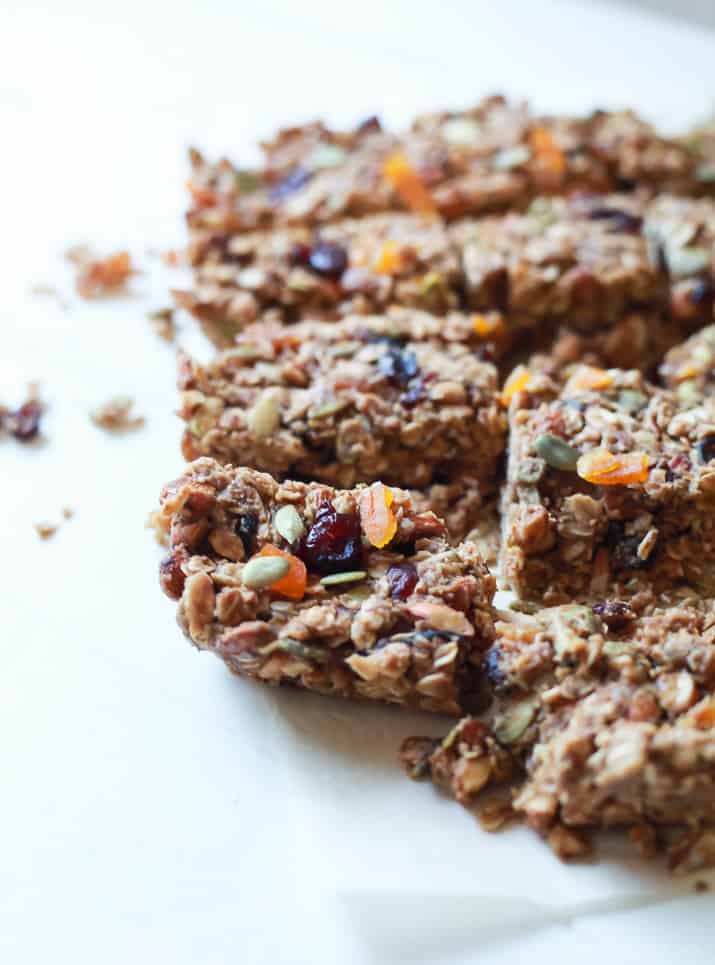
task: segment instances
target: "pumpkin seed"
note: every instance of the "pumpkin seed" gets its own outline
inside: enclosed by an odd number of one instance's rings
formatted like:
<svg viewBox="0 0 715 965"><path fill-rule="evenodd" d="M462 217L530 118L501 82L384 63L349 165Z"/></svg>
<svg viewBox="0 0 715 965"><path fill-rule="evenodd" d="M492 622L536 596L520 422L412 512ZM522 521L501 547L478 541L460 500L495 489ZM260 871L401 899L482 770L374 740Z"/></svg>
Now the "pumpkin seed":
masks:
<svg viewBox="0 0 715 965"><path fill-rule="evenodd" d="M537 603L524 600L514 600L509 603L509 609L513 611L529 615L534 615L542 609L542 605Z"/></svg>
<svg viewBox="0 0 715 965"><path fill-rule="evenodd" d="M248 169L240 169L235 171L234 175L236 187L240 193L245 194L254 192L262 185L262 179L259 173Z"/></svg>
<svg viewBox="0 0 715 965"><path fill-rule="evenodd" d="M302 520L296 509L291 505L285 505L276 512L274 519L274 525L279 534L291 545L297 541L303 534L305 528Z"/></svg>
<svg viewBox="0 0 715 965"><path fill-rule="evenodd" d="M495 737L499 743L507 746L516 743L524 734L536 716L537 710L537 703L533 698L521 701L509 709L495 729Z"/></svg>
<svg viewBox="0 0 715 965"><path fill-rule="evenodd" d="M421 280L419 286L420 294L424 296L434 293L444 286L444 278L442 274L436 271L429 271Z"/></svg>
<svg viewBox="0 0 715 965"><path fill-rule="evenodd" d="M261 438L272 434L278 426L280 421L280 412L278 400L272 392L262 394L247 414L247 426L257 437Z"/></svg>
<svg viewBox="0 0 715 965"><path fill-rule="evenodd" d="M580 453L560 437L550 433L545 433L536 439L534 446L540 457L553 469L565 471L575 471Z"/></svg>
<svg viewBox="0 0 715 965"><path fill-rule="evenodd" d="M698 166L695 173L695 176L698 181L702 183L711 183L715 182L715 164L707 162Z"/></svg>
<svg viewBox="0 0 715 965"><path fill-rule="evenodd" d="M363 580L367 577L367 572L363 570L351 571L329 575L320 580L321 585L326 586L331 586Z"/></svg>
<svg viewBox="0 0 715 965"><path fill-rule="evenodd" d="M348 407L349 403L345 400L331 400L310 408L308 414L308 419L319 419L326 418L343 410Z"/></svg>
<svg viewBox="0 0 715 965"><path fill-rule="evenodd" d="M543 459L531 458L525 458L519 465L517 471L517 481L521 483L535 485L543 476L547 465Z"/></svg>
<svg viewBox="0 0 715 965"><path fill-rule="evenodd" d="M287 575L290 568L290 562L284 557L257 557L249 561L243 569L241 575L243 584L249 588L256 589L268 587L274 584Z"/></svg>
<svg viewBox="0 0 715 965"><path fill-rule="evenodd" d="M617 406L629 414L635 414L645 407L648 401L646 396L641 392L634 390L626 389L619 392L617 399Z"/></svg>
<svg viewBox="0 0 715 965"><path fill-rule="evenodd" d="M255 361L261 358L264 354L256 344L246 343L237 346L225 353L224 360L235 360Z"/></svg>
<svg viewBox="0 0 715 965"><path fill-rule="evenodd" d="M260 652L263 656L268 656L277 651L289 653L293 656L305 660L312 660L322 664L327 661L328 655L323 649L316 647L307 645L291 638L279 638L261 649Z"/></svg>

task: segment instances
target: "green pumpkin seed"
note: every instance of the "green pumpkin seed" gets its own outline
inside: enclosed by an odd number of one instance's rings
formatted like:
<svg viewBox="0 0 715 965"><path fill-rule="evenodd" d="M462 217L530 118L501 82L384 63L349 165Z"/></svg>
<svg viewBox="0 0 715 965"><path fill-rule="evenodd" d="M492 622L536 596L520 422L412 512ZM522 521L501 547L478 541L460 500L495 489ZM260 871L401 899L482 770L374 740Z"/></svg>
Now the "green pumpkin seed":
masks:
<svg viewBox="0 0 715 965"><path fill-rule="evenodd" d="M534 447L541 458L553 469L564 471L575 471L580 453L560 437L550 433L545 433L536 439Z"/></svg>
<svg viewBox="0 0 715 965"><path fill-rule="evenodd" d="M295 508L291 505L285 505L276 512L274 519L274 525L279 534L291 545L297 541L302 535L305 529L304 525L300 516Z"/></svg>
<svg viewBox="0 0 715 965"><path fill-rule="evenodd" d="M291 565L286 557L257 557L249 561L243 569L241 575L243 584L249 588L256 589L268 587L274 584L287 575Z"/></svg>
<svg viewBox="0 0 715 965"><path fill-rule="evenodd" d="M618 393L617 402L618 407L629 414L635 414L645 407L647 403L647 398L643 393L636 390L625 389Z"/></svg>
<svg viewBox="0 0 715 965"><path fill-rule="evenodd" d="M270 393L264 393L249 411L247 415L247 426L259 438L265 437L273 433L280 423L280 413L279 404L274 394Z"/></svg>
<svg viewBox="0 0 715 965"><path fill-rule="evenodd" d="M319 419L326 418L343 410L348 407L349 403L345 400L331 400L313 407L308 412L308 419Z"/></svg>
<svg viewBox="0 0 715 965"><path fill-rule="evenodd" d="M516 704L507 711L501 721L495 729L495 737L499 743L507 746L516 743L524 734L536 716L538 705L534 699L526 699Z"/></svg>
<svg viewBox="0 0 715 965"><path fill-rule="evenodd" d="M331 586L354 582L362 580L367 577L367 572L363 570L351 571L329 575L320 580L321 585L329 587Z"/></svg>
<svg viewBox="0 0 715 965"><path fill-rule="evenodd" d="M328 660L328 655L322 648L307 645L291 638L279 638L261 649L260 652L262 656L268 656L276 651L288 653L297 658L305 660L312 660L319 663L324 663Z"/></svg>
<svg viewBox="0 0 715 965"><path fill-rule="evenodd" d="M715 164L706 162L698 166L695 173L695 176L698 181L702 183L715 183Z"/></svg>
<svg viewBox="0 0 715 965"><path fill-rule="evenodd" d="M238 191L242 194L247 194L256 191L262 184L262 179L260 173L247 169L240 169L235 171L235 184Z"/></svg>
<svg viewBox="0 0 715 965"><path fill-rule="evenodd" d="M421 280L419 287L420 294L424 296L434 293L444 286L444 279L442 274L435 271L430 271Z"/></svg>
<svg viewBox="0 0 715 965"><path fill-rule="evenodd" d="M603 654L609 658L613 658L626 655L630 653L632 649L631 645L625 642L608 640L603 645L602 650Z"/></svg>
<svg viewBox="0 0 715 965"><path fill-rule="evenodd" d="M526 458L518 465L516 476L518 482L523 484L534 485L542 478L546 469L546 464L543 459L531 458Z"/></svg>

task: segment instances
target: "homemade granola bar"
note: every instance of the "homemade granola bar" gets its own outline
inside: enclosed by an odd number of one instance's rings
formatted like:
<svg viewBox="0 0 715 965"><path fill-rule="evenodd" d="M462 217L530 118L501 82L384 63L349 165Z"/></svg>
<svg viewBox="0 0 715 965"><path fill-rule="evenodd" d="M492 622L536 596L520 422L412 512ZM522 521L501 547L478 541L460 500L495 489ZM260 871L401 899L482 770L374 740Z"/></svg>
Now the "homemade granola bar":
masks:
<svg viewBox="0 0 715 965"><path fill-rule="evenodd" d="M497 371L491 362L481 361L465 340L475 333L464 315L443 321L417 312L384 317L357 317L338 323L305 322L288 328L272 324L255 325L233 347L202 367L185 356L180 360L181 415L187 425L181 446L187 460L204 456L273 473L277 478L299 478L326 482L345 488L379 479L390 484L420 488L464 474L474 479L482 493L494 488L498 461L504 449L506 420L499 401Z"/></svg>
<svg viewBox="0 0 715 965"><path fill-rule="evenodd" d="M502 504L503 530L501 561L505 580L519 595L555 603L567 600L570 595L604 595L612 583L633 594L643 586L668 588L680 581L712 593L715 552L715 399L693 405L681 402L673 393L651 387L637 371L606 370L577 366L562 388L548 378L521 371L513 375L508 466Z"/></svg>
<svg viewBox="0 0 715 965"><path fill-rule="evenodd" d="M715 325L711 325L692 336L682 344L675 347L666 355L660 368L660 374L665 385L676 392L683 401L696 400L706 396L715 396Z"/></svg>
<svg viewBox="0 0 715 965"><path fill-rule="evenodd" d="M482 719L465 718L442 742L413 737L403 745L402 758L412 776L427 774L464 804L471 804L485 787L517 778L511 808L545 836L563 858L586 852L589 843L578 831L598 827L629 827L633 841L650 849L657 841L655 826L675 824L688 831L676 840L671 856L679 871L686 871L715 861L715 835L706 827L715 821L715 607L713 601L675 595L638 613L622 600L606 599L589 606L573 604L542 610L531 616L515 616L496 625L497 639L484 658L494 700Z"/></svg>
<svg viewBox="0 0 715 965"><path fill-rule="evenodd" d="M197 648L216 652L233 672L274 684L290 683L326 694L361 697L406 704L455 715L478 704L481 654L493 639L492 599L496 585L473 544L448 545L443 522L430 512L415 512L408 493L379 484L343 492L317 483L276 482L271 476L248 469L225 467L209 459L199 459L188 467L185 475L164 487L155 523L160 533L170 536L171 551L160 566L160 581L165 594L178 601L178 623Z"/></svg>
<svg viewBox="0 0 715 965"><path fill-rule="evenodd" d="M241 171L225 160L210 165L197 151L192 152L192 207L187 216L192 231L206 238L288 224L321 224L341 218L393 210L436 212L449 219L524 206L536 195L582 190L604 192L643 186L650 190L693 193L708 188L695 176L699 157L686 144L661 138L648 123L629 111L611 112L597 111L584 118L535 117L520 103L510 104L499 96L487 98L469 110L437 113L418 118L407 133L399 137L385 132L373 117L352 132L336 132L317 122L281 131L274 140L263 145L266 160L262 171Z"/></svg>
<svg viewBox="0 0 715 965"><path fill-rule="evenodd" d="M230 343L234 334L269 311L281 321L295 321L303 317L333 319L356 313L379 313L394 304L427 310L441 315L458 307L462 274L458 254L440 220L402 213L392 213L322 225L319 232L299 226L272 231L233 235L221 244L193 243L190 254L196 267L193 291L173 292L179 303L203 321L209 335L221 344Z"/></svg>

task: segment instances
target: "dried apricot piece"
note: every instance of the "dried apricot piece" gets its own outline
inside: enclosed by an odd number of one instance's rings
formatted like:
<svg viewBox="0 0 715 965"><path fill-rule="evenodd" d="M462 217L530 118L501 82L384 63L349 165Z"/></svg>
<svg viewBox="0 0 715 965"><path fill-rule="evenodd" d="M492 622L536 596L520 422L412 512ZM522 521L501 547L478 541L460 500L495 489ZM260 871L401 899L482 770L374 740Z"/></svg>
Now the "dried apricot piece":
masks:
<svg viewBox="0 0 715 965"><path fill-rule="evenodd" d="M392 490L381 483L376 483L360 492L359 503L360 519L363 531L370 544L377 548L381 548L388 544L394 536L397 528L397 522L395 516L390 507L393 501L393 495Z"/></svg>
<svg viewBox="0 0 715 965"><path fill-rule="evenodd" d="M289 569L286 575L270 586L271 591L279 593L289 599L300 600L304 597L307 581L307 572L305 564L297 557L281 550L271 544L266 544L258 553L254 555L253 559L274 556L281 556L289 561Z"/></svg>
<svg viewBox="0 0 715 965"><path fill-rule="evenodd" d="M383 165L383 173L386 179L392 186L403 202L410 210L420 213L432 213L436 212L436 206L432 197L418 175L403 153L396 153L387 157Z"/></svg>
<svg viewBox="0 0 715 965"><path fill-rule="evenodd" d="M102 259L90 260L82 264L76 282L77 291L84 298L92 298L121 290L125 285L134 271L129 253L125 251L119 251Z"/></svg>
<svg viewBox="0 0 715 965"><path fill-rule="evenodd" d="M648 478L649 458L646 453L636 452L614 455L605 449L596 449L581 456L578 461L576 469L579 476L588 482L598 485L623 485L643 482Z"/></svg>
<svg viewBox="0 0 715 965"><path fill-rule="evenodd" d="M199 185L190 180L185 184L196 204L199 208L213 207L218 205L220 198L218 192L211 188Z"/></svg>
<svg viewBox="0 0 715 965"><path fill-rule="evenodd" d="M501 395L501 401L504 406L508 406L513 396L527 386L531 379L531 374L528 369L520 365L515 368L508 378L503 388Z"/></svg>
<svg viewBox="0 0 715 965"><path fill-rule="evenodd" d="M377 273L390 275L398 273L402 267L402 259L400 250L398 244L393 240L388 240L383 243L373 267Z"/></svg>
<svg viewBox="0 0 715 965"><path fill-rule="evenodd" d="M551 133L545 127L537 126L530 133L530 146L540 166L548 173L556 177L561 177L566 170L566 158L563 151L557 146Z"/></svg>
<svg viewBox="0 0 715 965"><path fill-rule="evenodd" d="M484 314L478 313L472 316L472 323L476 334L483 338L497 338L504 334L505 330L504 319L500 313L493 312L488 314Z"/></svg>

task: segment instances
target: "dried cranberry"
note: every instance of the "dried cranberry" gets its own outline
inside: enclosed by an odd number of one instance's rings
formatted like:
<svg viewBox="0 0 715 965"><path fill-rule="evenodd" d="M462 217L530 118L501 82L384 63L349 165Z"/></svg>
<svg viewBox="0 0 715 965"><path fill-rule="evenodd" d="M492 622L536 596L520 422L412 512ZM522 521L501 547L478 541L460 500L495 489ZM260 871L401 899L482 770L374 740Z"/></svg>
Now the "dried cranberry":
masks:
<svg viewBox="0 0 715 965"><path fill-rule="evenodd" d="M181 560L178 554L170 554L161 560L159 573L160 585L164 593L171 598L177 600L182 596L185 582L185 576L180 565Z"/></svg>
<svg viewBox="0 0 715 965"><path fill-rule="evenodd" d="M39 431L39 423L44 409L38 400L29 400L14 412L9 412L5 418L5 427L15 438L21 441L28 441L36 437Z"/></svg>
<svg viewBox="0 0 715 965"><path fill-rule="evenodd" d="M356 134L361 135L372 133L377 133L382 131L382 127L379 118L375 115L371 115L359 123L356 129Z"/></svg>
<svg viewBox="0 0 715 965"><path fill-rule="evenodd" d="M311 180L312 176L311 172L299 167L294 167L285 178L273 187L270 193L270 199L272 203L280 203L294 193L304 186Z"/></svg>
<svg viewBox="0 0 715 965"><path fill-rule="evenodd" d="M611 231L616 233L639 234L642 226L642 218L616 208L605 206L599 206L590 210L588 217L592 220L604 220L608 222L608 226Z"/></svg>
<svg viewBox="0 0 715 965"><path fill-rule="evenodd" d="M406 600L412 593L419 579L416 567L411 563L406 561L395 565L388 568L386 576L390 586L390 597Z"/></svg>
<svg viewBox="0 0 715 965"><path fill-rule="evenodd" d="M636 615L629 605L625 602L617 600L606 600L606 601L595 603L592 607L593 612L607 625L609 629L618 630L622 629L627 626L635 619Z"/></svg>
<svg viewBox="0 0 715 965"><path fill-rule="evenodd" d="M509 274L506 268L500 268L489 273L484 279L487 307L496 309L503 312L507 311L509 307L510 295L510 279Z"/></svg>
<svg viewBox="0 0 715 965"><path fill-rule="evenodd" d="M635 180L625 177L618 177L616 182L618 190L624 192L630 192L635 190L637 183Z"/></svg>
<svg viewBox="0 0 715 965"><path fill-rule="evenodd" d="M291 264L297 266L306 267L310 267L310 255L311 249L309 245L302 243L296 243L293 247L290 253L289 258Z"/></svg>
<svg viewBox="0 0 715 965"><path fill-rule="evenodd" d="M710 434L698 442L696 446L696 450L699 461L703 464L708 463L715 458L715 434Z"/></svg>
<svg viewBox="0 0 715 965"><path fill-rule="evenodd" d="M358 515L338 513L330 503L326 502L319 507L312 527L301 539L295 551L309 569L320 573L329 574L359 569L362 561L362 545L360 521Z"/></svg>
<svg viewBox="0 0 715 965"><path fill-rule="evenodd" d="M400 397L400 404L406 408L412 408L422 401L426 398L426 388L424 378L420 377L415 379L405 393Z"/></svg>
<svg viewBox="0 0 715 965"><path fill-rule="evenodd" d="M343 247L331 242L318 242L311 249L308 257L309 265L316 273L334 280L338 280L347 267L348 261L347 253Z"/></svg>
<svg viewBox="0 0 715 965"><path fill-rule="evenodd" d="M236 533L241 539L246 555L252 555L255 544L255 538L258 527L258 519L254 513L246 513L239 516L235 527Z"/></svg>
<svg viewBox="0 0 715 965"><path fill-rule="evenodd" d="M680 474L689 472L691 468L691 461L688 455L681 453L671 459L665 469L666 480L672 483Z"/></svg>
<svg viewBox="0 0 715 965"><path fill-rule="evenodd" d="M419 372L419 368L416 356L413 352L391 348L378 360L378 367L381 373L386 376L389 382L398 387L405 388L408 384Z"/></svg>

